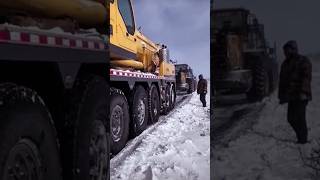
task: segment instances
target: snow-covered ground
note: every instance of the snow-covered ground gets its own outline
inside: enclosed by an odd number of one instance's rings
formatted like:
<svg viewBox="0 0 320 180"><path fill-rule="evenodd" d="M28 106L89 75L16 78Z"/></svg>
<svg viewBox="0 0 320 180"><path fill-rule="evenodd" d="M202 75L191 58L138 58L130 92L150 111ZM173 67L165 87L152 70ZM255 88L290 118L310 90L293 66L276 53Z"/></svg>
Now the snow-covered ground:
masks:
<svg viewBox="0 0 320 180"><path fill-rule="evenodd" d="M111 180L199 180L209 180L210 176L210 120L209 107L203 108L198 96L195 92L191 97L190 101L177 108L167 116L162 118L163 120L152 132L147 134L135 150L117 167L111 167ZM207 98L207 103L210 104L210 96L208 93ZM114 162L111 159L111 166Z"/></svg>
<svg viewBox="0 0 320 180"><path fill-rule="evenodd" d="M310 156L311 150L317 146L316 143L320 136L320 94L320 62L313 60L313 81L312 85L313 91L313 99L307 107L307 120L309 131L309 139L311 142L305 145L301 145L295 144L296 138L294 132L287 122L286 116L287 110L287 105L278 106L278 101L276 93L264 101L265 105L259 116L253 117L256 121L252 128L247 129L246 133L242 134L237 138L228 143L228 145L218 145L213 148L213 175L211 178L215 180L257 180L299 180L316 179L312 174L312 170L304 165L303 158Z"/></svg>

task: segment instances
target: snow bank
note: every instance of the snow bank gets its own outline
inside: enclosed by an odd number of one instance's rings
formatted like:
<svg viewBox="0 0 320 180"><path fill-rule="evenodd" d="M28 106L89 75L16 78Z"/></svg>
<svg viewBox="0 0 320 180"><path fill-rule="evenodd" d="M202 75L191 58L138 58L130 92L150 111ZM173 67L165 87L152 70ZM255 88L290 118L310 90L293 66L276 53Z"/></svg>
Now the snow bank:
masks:
<svg viewBox="0 0 320 180"><path fill-rule="evenodd" d="M213 179L234 180L232 179L243 180L257 179L266 180L301 180L312 179L311 175L312 171L304 165L302 158L310 155L311 149L316 147L316 141L320 135L320 120L319 122L320 113L319 109L320 103L320 63L313 60L313 82L312 86L313 90L313 101L308 104L307 111L307 122L309 130L309 139L311 142L305 145L301 145L295 144L296 138L294 132L287 122L286 116L287 110L287 105L279 106L276 93L269 98L265 100L266 105L259 117L255 117L257 122L246 134L229 143L227 147L218 146L213 149L213 167L214 173Z"/></svg>
<svg viewBox="0 0 320 180"><path fill-rule="evenodd" d="M42 29L36 26L20 26L7 23L3 23L5 24L0 24L0 29L2 28L22 32L28 31L29 32L37 34L40 33L48 34L49 35L69 36L80 38L93 39L99 40L103 40L108 39L108 36L101 34L94 28L86 29L80 29L79 32L76 33L66 32L61 28L60 27L56 27L49 29Z"/></svg>
<svg viewBox="0 0 320 180"><path fill-rule="evenodd" d="M111 173L111 179L118 180L162 180L166 179L175 180L208 180L210 176L210 130L209 107L203 108L198 95L193 94L190 102L180 107L172 114L165 118L165 121L158 126L152 133L147 135L146 137L134 152L130 156L126 158L124 162ZM208 105L210 100L209 95L207 95Z"/></svg>

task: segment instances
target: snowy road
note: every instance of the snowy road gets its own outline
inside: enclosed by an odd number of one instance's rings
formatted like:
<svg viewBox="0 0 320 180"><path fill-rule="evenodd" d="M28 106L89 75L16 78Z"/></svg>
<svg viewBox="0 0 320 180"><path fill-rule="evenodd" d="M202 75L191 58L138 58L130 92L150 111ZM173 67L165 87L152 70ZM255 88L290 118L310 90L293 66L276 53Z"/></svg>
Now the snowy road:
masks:
<svg viewBox="0 0 320 180"><path fill-rule="evenodd" d="M255 122L255 119L263 108L266 103L248 103L245 95L230 95L226 96L218 97L215 107L213 111L214 115L214 119L211 124L212 134L211 141L212 139L212 146L224 144L225 145L242 134L248 129L252 127Z"/></svg>
<svg viewBox="0 0 320 180"><path fill-rule="evenodd" d="M209 107L203 108L198 95L194 93L190 96L180 98L187 98L170 113L166 116L162 116L159 122L150 127L140 135L128 143L127 147L111 160L111 180L162 180L166 179L173 180L208 180L210 176L210 122ZM207 97L208 105L210 99L208 94Z"/></svg>
<svg viewBox="0 0 320 180"><path fill-rule="evenodd" d="M213 148L213 165L211 170L213 173L212 179L217 180L285 180L301 180L320 179L314 176L314 171L305 165L306 157L310 157L312 149L320 149L316 142L320 137L320 120L319 122L320 113L319 109L320 105L320 62L313 60L313 81L312 85L313 93L313 101L308 104L307 111L307 120L309 132L309 139L311 142L305 145L299 145L295 143L296 139L294 132L287 122L286 117L287 105L279 106L276 93L270 97L265 99L263 103L250 105L241 105L238 107L251 108L256 112L249 111L238 117L238 123L234 123L231 128L222 131L223 136L217 139L223 140L228 139L223 143L217 143ZM227 113L220 109L220 113L226 115ZM249 126L244 124L251 122ZM234 134L232 138L227 137ZM219 110L215 112L219 115Z"/></svg>

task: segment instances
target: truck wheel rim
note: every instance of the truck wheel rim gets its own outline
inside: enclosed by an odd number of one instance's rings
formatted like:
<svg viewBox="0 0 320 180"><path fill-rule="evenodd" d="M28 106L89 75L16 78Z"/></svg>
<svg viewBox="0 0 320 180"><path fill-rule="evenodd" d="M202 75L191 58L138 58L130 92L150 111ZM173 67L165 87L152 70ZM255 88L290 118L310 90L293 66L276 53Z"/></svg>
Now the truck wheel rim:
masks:
<svg viewBox="0 0 320 180"><path fill-rule="evenodd" d="M140 127L145 121L145 113L146 107L144 102L141 98L138 102L137 109L137 120Z"/></svg>
<svg viewBox="0 0 320 180"><path fill-rule="evenodd" d="M157 97L154 96L153 99L153 107L154 105L153 109L153 113L156 118L158 112L157 107L158 106L157 101Z"/></svg>
<svg viewBox="0 0 320 180"><path fill-rule="evenodd" d="M117 142L120 141L121 137L122 137L123 125L123 119L124 113L122 109L118 104L112 111L111 114L111 123L112 135L113 141Z"/></svg>
<svg viewBox="0 0 320 180"><path fill-rule="evenodd" d="M90 156L90 179L93 180L103 180L107 179L108 173L107 161L108 161L108 153L107 149L108 149L106 130L102 122L98 120L96 121L95 121L93 125L92 132L90 140L90 150L89 148Z"/></svg>
<svg viewBox="0 0 320 180"><path fill-rule="evenodd" d="M43 169L42 165L41 164L41 160L39 151L37 147L31 140L27 139L21 139L10 151L8 155L7 160L5 164L4 175L4 180L39 180L43 178L43 177L41 169Z"/></svg>
<svg viewBox="0 0 320 180"><path fill-rule="evenodd" d="M170 92L171 97L171 101L173 104L174 100L174 94L173 87L171 87L171 94Z"/></svg>
<svg viewBox="0 0 320 180"><path fill-rule="evenodd" d="M154 112L154 116L157 116L157 108L155 107L153 111Z"/></svg>
<svg viewBox="0 0 320 180"><path fill-rule="evenodd" d="M170 93L170 89L167 89L166 92L166 100L165 98L166 102L166 106L168 109L169 106L171 97Z"/></svg>

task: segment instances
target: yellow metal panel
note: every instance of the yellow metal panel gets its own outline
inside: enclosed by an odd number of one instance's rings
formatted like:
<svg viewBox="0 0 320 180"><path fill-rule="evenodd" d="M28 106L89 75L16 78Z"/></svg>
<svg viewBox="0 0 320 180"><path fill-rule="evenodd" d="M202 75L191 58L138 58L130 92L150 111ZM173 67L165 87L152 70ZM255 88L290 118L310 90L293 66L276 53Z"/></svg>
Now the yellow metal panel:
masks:
<svg viewBox="0 0 320 180"><path fill-rule="evenodd" d="M227 53L230 65L235 68L240 68L243 66L242 53L242 45L240 37L237 35L228 35L227 37L228 51Z"/></svg>
<svg viewBox="0 0 320 180"><path fill-rule="evenodd" d="M143 63L139 62L135 60L119 60L117 61L112 61L110 62L111 66L127 68L130 68L142 70L144 67Z"/></svg>
<svg viewBox="0 0 320 180"><path fill-rule="evenodd" d="M105 23L107 19L106 20L107 15L107 11L103 4L90 0L2 0L0 3L0 7L20 12L24 12L28 14L32 14L51 18L55 18L68 17L75 20L80 23L88 26L93 25L93 26L97 25L101 25Z"/></svg>
<svg viewBox="0 0 320 180"><path fill-rule="evenodd" d="M172 64L164 61L160 63L160 75L163 76L173 76L171 77L175 76L175 66Z"/></svg>
<svg viewBox="0 0 320 180"><path fill-rule="evenodd" d="M110 36L110 43L114 45L119 46L118 43L119 45L117 37L117 30L116 26L117 22L117 13L115 3L110 3L110 25L111 25L113 29L112 30L113 33Z"/></svg>

